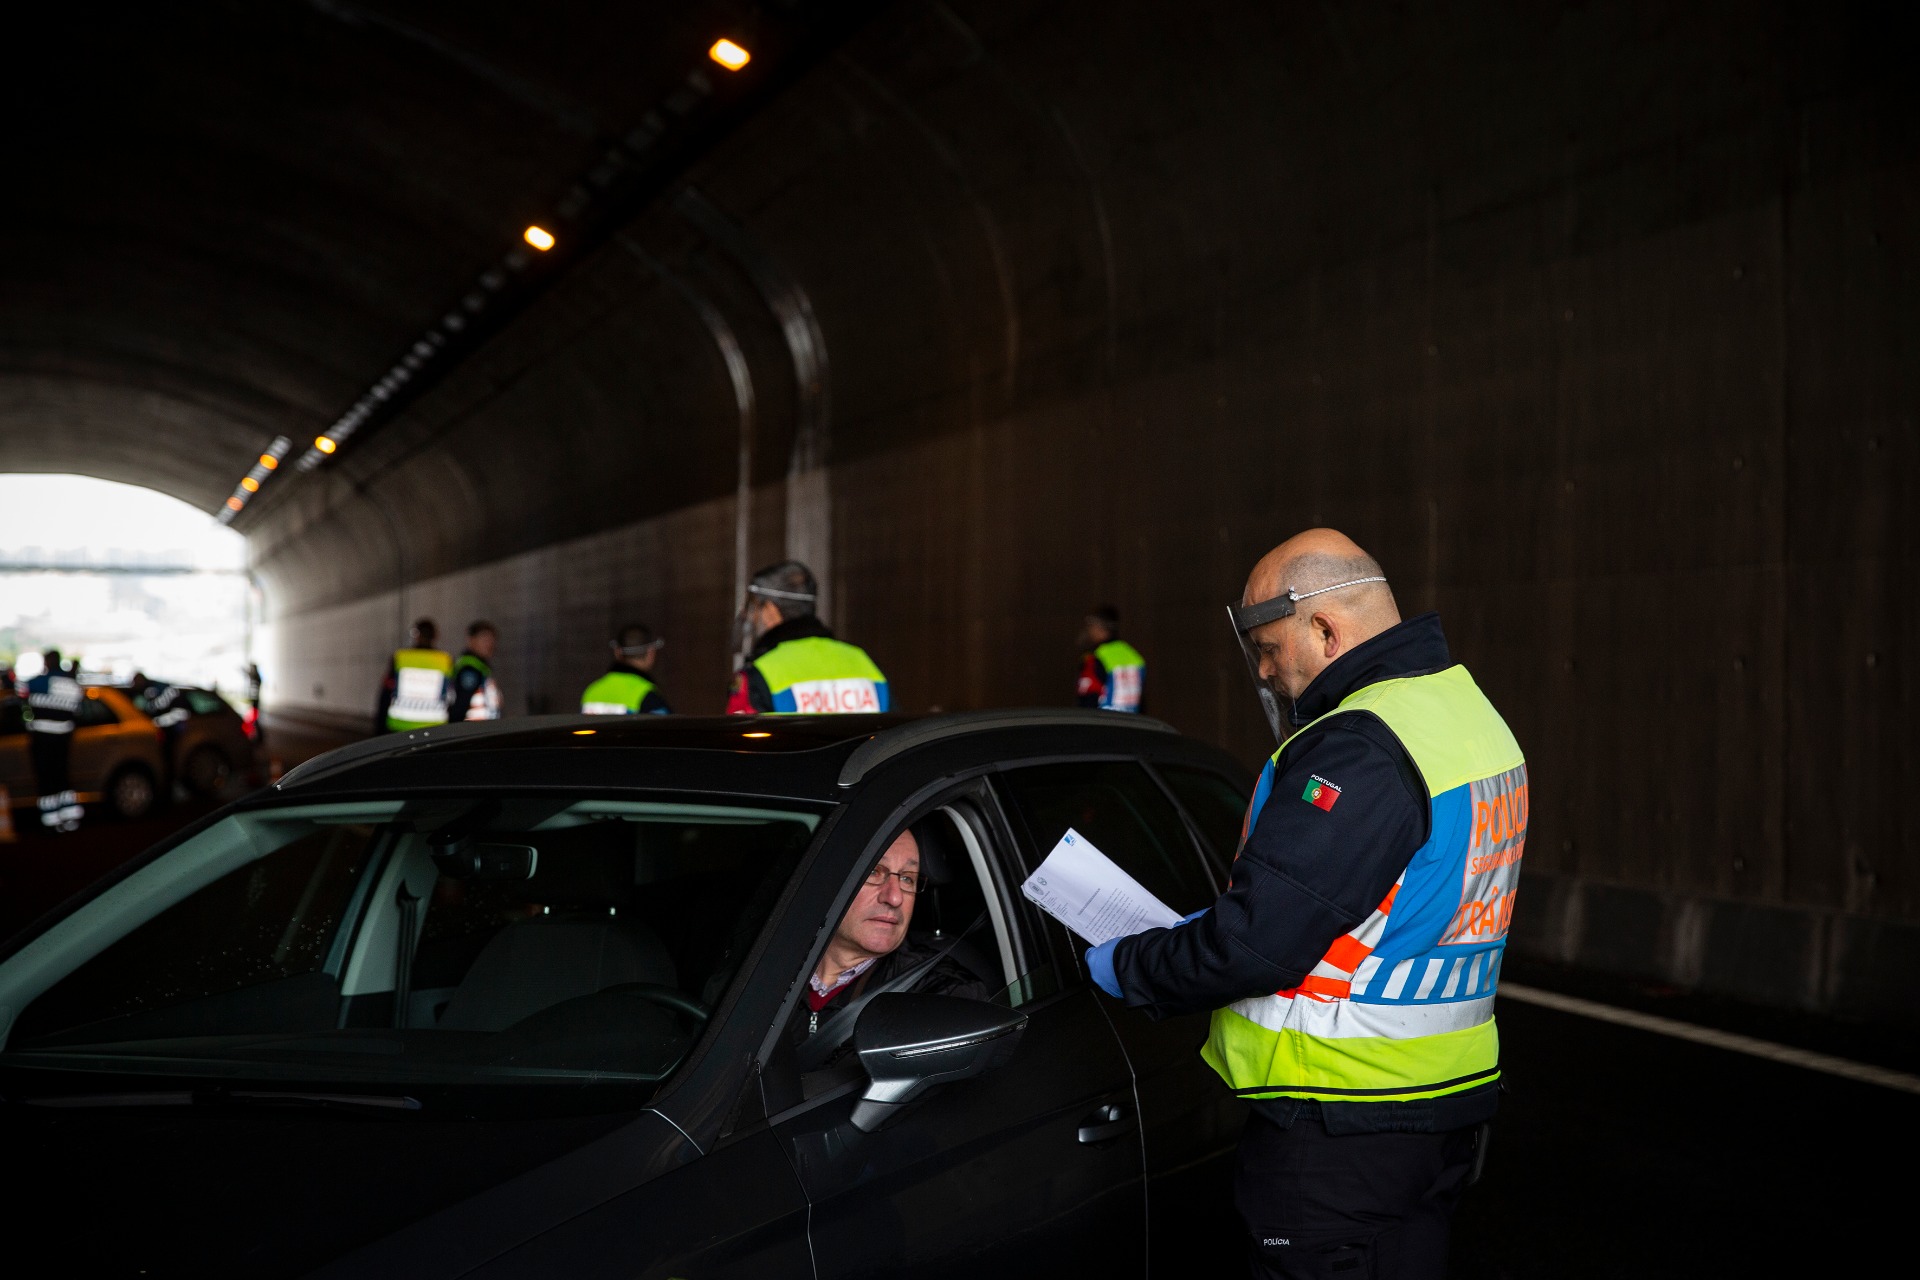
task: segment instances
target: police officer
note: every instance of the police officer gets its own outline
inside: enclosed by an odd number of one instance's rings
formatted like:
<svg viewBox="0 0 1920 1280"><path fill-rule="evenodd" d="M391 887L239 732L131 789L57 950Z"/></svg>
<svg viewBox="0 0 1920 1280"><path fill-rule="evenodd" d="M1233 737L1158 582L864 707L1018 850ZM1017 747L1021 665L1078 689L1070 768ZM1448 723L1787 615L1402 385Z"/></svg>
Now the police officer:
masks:
<svg viewBox="0 0 1920 1280"><path fill-rule="evenodd" d="M453 664L448 712L448 718L455 722L493 720L501 718L501 697L492 673L491 661L497 644L497 629L486 620L476 620L468 626L466 648Z"/></svg>
<svg viewBox="0 0 1920 1280"><path fill-rule="evenodd" d="M838 640L813 612L818 593L813 573L797 561L783 561L753 574L737 621L740 639L748 644L745 664L735 675L726 708L729 714L885 712L891 707L887 679L863 649Z"/></svg>
<svg viewBox="0 0 1920 1280"><path fill-rule="evenodd" d="M1115 606L1107 605L1095 610L1084 619L1080 637L1082 653L1077 699L1078 706L1137 713L1143 709L1145 660L1136 648L1119 638L1119 614Z"/></svg>
<svg viewBox="0 0 1920 1280"><path fill-rule="evenodd" d="M581 713L611 715L670 714L670 708L651 677L665 640L658 638L645 624L633 623L621 628L610 643L612 659L608 670L585 689L582 695Z"/></svg>
<svg viewBox="0 0 1920 1280"><path fill-rule="evenodd" d="M136 670L129 681L129 691L138 705L161 731L164 761L171 785L179 743L191 714L179 689L165 682L153 679Z"/></svg>
<svg viewBox="0 0 1920 1280"><path fill-rule="evenodd" d="M42 826L51 831L67 832L77 828L85 812L70 784L70 754L83 692L72 671L62 666L62 654L55 648L44 652L42 672L26 681L24 687L28 709L28 746L38 794L38 809Z"/></svg>
<svg viewBox="0 0 1920 1280"><path fill-rule="evenodd" d="M396 651L382 685L375 720L374 733L401 732L447 723L448 685L453 663L446 653L434 647L438 629L431 619L421 618L411 626L409 646Z"/></svg>
<svg viewBox="0 0 1920 1280"><path fill-rule="evenodd" d="M1504 721L1449 651L1436 614L1402 620L1378 564L1342 535L1322 528L1298 535L1260 560L1231 616L1284 742L1260 775L1228 889L1211 908L1175 926L1108 942L1086 953L1091 974L1105 990L1154 1017L1213 1010L1204 1059L1252 1109L1240 1148L1234 1198L1247 1228L1254 1276L1440 1277L1445 1269L1449 1222L1496 1104L1500 1067L1492 1004L1525 838L1528 795L1524 757Z"/></svg>

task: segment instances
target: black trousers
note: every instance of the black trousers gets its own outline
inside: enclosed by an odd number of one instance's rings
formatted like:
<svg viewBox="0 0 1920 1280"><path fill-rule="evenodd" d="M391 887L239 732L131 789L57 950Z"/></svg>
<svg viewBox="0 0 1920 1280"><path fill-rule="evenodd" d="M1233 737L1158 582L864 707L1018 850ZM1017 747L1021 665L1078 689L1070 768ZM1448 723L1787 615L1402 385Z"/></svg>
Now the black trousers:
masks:
<svg viewBox="0 0 1920 1280"><path fill-rule="evenodd" d="M72 735L40 732L30 732L28 746L38 792L43 797L55 795L70 789L70 772L69 768Z"/></svg>
<svg viewBox="0 0 1920 1280"><path fill-rule="evenodd" d="M1250 1117L1239 1147L1235 1189L1236 1205L1249 1233L1250 1270L1255 1280L1273 1277L1343 1280L1438 1280L1445 1275L1450 1218L1472 1170L1476 1128L1437 1133L1387 1133L1329 1134L1309 1104L1286 1129L1257 1112Z"/></svg>

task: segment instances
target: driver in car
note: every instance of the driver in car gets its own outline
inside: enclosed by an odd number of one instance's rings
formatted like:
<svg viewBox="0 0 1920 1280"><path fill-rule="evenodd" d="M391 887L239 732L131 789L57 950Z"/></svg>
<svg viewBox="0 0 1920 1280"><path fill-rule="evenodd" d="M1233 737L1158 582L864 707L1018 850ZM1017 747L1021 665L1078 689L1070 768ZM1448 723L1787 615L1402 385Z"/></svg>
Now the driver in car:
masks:
<svg viewBox="0 0 1920 1280"><path fill-rule="evenodd" d="M850 1026L837 1025L835 1018L870 992L901 990L984 999L990 993L979 977L948 953L946 944L907 938L917 896L923 887L920 845L910 830L901 830L860 887L811 975L806 997L808 1017L799 1021L797 1040L804 1045L826 1029L836 1043L803 1049L803 1056L834 1062L851 1049Z"/></svg>

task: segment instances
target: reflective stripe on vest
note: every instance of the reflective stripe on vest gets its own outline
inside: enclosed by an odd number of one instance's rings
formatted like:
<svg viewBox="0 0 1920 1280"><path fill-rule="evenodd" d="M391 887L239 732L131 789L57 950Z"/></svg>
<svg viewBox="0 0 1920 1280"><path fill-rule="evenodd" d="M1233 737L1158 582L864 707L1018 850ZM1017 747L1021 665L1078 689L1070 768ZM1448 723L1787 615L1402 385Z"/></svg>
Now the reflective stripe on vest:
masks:
<svg viewBox="0 0 1920 1280"><path fill-rule="evenodd" d="M447 723L447 681L452 669L452 661L446 653L438 650L404 649L396 652L393 659L396 677L396 689L387 713L387 729L398 732Z"/></svg>
<svg viewBox="0 0 1920 1280"><path fill-rule="evenodd" d="M891 705L886 677L861 648L833 639L813 635L782 642L752 662L768 685L776 712L803 714L885 712Z"/></svg>
<svg viewBox="0 0 1920 1280"><path fill-rule="evenodd" d="M652 681L636 672L624 671L610 671L591 683L583 693L581 709L583 714L618 715L638 714L647 694L656 687Z"/></svg>
<svg viewBox="0 0 1920 1280"><path fill-rule="evenodd" d="M1114 640L1098 645L1093 654L1108 671L1105 686L1099 700L1099 706L1104 709L1131 712L1140 712L1143 699L1145 660L1138 650L1124 641Z"/></svg>
<svg viewBox="0 0 1920 1280"><path fill-rule="evenodd" d="M491 675L491 667L486 661L470 653L464 653L453 663L453 670L456 675L463 670L474 670L480 674L482 682L469 699L464 715L465 721L487 721L501 718L501 697L497 685Z"/></svg>
<svg viewBox="0 0 1920 1280"><path fill-rule="evenodd" d="M1240 1096L1313 1098L1328 1101L1385 1101L1437 1097L1487 1084L1500 1075L1493 999L1525 843L1528 795L1525 760L1510 731L1461 665L1429 675L1385 681L1356 690L1329 715L1369 711L1394 732L1420 772L1430 798L1431 834L1371 916L1335 941L1298 987L1215 1010L1204 1057ZM1247 817L1250 832L1264 804L1300 801L1272 793L1284 744L1263 772Z"/></svg>

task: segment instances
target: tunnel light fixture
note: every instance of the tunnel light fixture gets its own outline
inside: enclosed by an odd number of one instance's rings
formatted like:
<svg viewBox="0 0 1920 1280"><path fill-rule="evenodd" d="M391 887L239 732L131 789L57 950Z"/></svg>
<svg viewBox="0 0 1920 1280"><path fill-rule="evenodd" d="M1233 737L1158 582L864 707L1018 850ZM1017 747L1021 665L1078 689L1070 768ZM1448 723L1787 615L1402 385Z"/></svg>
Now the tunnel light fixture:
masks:
<svg viewBox="0 0 1920 1280"><path fill-rule="evenodd" d="M591 729L571 730L573 736L594 736L598 731Z"/></svg>
<svg viewBox="0 0 1920 1280"><path fill-rule="evenodd" d="M749 732L742 734L743 738L752 739L765 739L773 736L770 732L762 731L756 732Z"/></svg>
<svg viewBox="0 0 1920 1280"><path fill-rule="evenodd" d="M603 200L614 210L644 191L634 180L651 150L717 99L712 63L732 73L744 69L756 56L740 41L722 35L707 48L707 63L687 48L692 64L619 141L610 143L589 168L548 209L545 223L530 223L495 263L487 267L427 331L417 336L389 369L364 390L358 401L291 460L294 472L308 474L341 454L360 429L375 427L406 405L412 388L435 377L438 365L465 346L490 312L502 306L515 307L546 286L548 273L529 272L533 260L557 248L559 235L552 227L571 232ZM254 484L237 487L234 496L240 505L216 513L224 521L255 495L289 455L284 447L250 473ZM577 234L566 257L577 257L580 244Z"/></svg>
<svg viewBox="0 0 1920 1280"><path fill-rule="evenodd" d="M279 436L272 441L265 452L261 453L252 467L238 482L233 493L226 499L221 510L216 513L216 519L223 524L229 522L262 487L265 482L277 469L290 450L292 442L289 437Z"/></svg>

